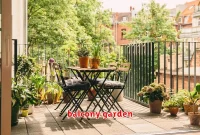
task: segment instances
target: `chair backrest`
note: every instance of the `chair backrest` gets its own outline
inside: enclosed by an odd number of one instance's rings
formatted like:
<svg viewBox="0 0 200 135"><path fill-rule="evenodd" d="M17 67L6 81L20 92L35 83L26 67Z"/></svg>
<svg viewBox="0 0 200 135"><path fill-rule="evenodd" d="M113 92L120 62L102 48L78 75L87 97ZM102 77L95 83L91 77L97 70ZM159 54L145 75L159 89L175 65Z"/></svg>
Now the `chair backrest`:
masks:
<svg viewBox="0 0 200 135"><path fill-rule="evenodd" d="M54 63L53 66L54 69L57 77L57 79L60 85L61 82L63 86L66 87L66 84L64 78L62 74L62 70L60 65L58 63Z"/></svg>
<svg viewBox="0 0 200 135"><path fill-rule="evenodd" d="M118 69L118 71L127 72L130 70L131 64L129 63L124 63L120 64L120 67Z"/></svg>
<svg viewBox="0 0 200 135"><path fill-rule="evenodd" d="M129 63L124 63L120 64L120 65L117 70L118 75L117 80L119 81L121 75L123 75L124 81L124 83L126 83L129 73L131 66L131 64Z"/></svg>

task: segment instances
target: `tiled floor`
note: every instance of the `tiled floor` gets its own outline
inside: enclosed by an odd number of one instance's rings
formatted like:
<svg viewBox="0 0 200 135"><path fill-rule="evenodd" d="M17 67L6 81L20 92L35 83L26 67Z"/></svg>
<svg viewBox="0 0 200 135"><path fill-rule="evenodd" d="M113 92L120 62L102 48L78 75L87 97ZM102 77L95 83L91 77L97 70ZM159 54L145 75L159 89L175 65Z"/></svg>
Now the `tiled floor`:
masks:
<svg viewBox="0 0 200 135"><path fill-rule="evenodd" d="M125 118L115 118L117 119L110 118L105 120L102 117L98 119L92 118L90 120L84 119L80 123L80 118L75 119L71 118L67 118L63 121L61 121L62 117L59 116L60 109L54 110L57 105L43 105L35 107L33 114L25 118L21 117L18 125L12 128L12 135L147 135L155 134L170 135L200 135L200 126L192 126L189 124L189 120L187 116L183 112L179 112L178 117L170 117L169 113L163 112L160 114L153 114L149 113L149 108L147 108L131 101L125 99L120 103L126 111L130 111L134 113L133 117ZM89 101L84 101L83 106L85 107L88 105Z"/></svg>

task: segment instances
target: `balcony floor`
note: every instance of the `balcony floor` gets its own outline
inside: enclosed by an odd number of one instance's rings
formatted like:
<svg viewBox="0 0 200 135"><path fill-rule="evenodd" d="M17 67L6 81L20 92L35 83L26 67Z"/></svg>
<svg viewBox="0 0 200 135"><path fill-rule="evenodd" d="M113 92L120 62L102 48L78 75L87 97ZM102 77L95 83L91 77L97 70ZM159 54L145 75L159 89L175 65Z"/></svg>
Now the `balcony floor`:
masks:
<svg viewBox="0 0 200 135"><path fill-rule="evenodd" d="M59 117L60 110L53 110L58 104L52 105L44 105L36 106L33 114L25 118L21 117L18 125L12 128L12 135L138 135L153 134L176 135L200 135L200 126L190 126L188 116L181 112L178 113L177 117L170 117L169 113L163 112L160 114L153 114L149 113L149 108L140 105L136 103L126 99L119 103L121 104L126 111L133 111L133 117L129 118L116 118L116 120L110 118L105 120L101 118L97 119L93 118L89 120L85 119L80 123L80 118L74 119L70 118L70 119L66 118L63 122L61 121L62 117ZM84 101L83 105L85 108L90 101Z"/></svg>

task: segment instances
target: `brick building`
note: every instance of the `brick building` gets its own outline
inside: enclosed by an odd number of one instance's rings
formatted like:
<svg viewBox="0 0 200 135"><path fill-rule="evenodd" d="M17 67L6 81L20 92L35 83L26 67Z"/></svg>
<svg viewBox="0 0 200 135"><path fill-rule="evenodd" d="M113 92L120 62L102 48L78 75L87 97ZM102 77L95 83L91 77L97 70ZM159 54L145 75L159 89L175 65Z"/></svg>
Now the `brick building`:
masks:
<svg viewBox="0 0 200 135"><path fill-rule="evenodd" d="M127 26L127 23L131 21L134 16L135 18L136 14L135 9L131 7L130 8L130 12L116 12L112 13L112 25L113 35L117 45L122 45L129 44L131 41L124 38L125 33L129 31L130 31L131 28Z"/></svg>
<svg viewBox="0 0 200 135"><path fill-rule="evenodd" d="M185 4L186 6L185 10L181 13L181 16L179 20L180 27L181 31L180 38L184 40L184 41L195 42L199 42L200 40L200 1L198 0L193 0L195 1L188 2Z"/></svg>

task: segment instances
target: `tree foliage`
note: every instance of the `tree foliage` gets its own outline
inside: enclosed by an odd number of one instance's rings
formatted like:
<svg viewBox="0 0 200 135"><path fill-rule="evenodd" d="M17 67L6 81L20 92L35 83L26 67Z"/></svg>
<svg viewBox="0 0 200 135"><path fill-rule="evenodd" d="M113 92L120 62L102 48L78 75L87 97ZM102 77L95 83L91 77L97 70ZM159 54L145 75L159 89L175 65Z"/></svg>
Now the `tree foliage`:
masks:
<svg viewBox="0 0 200 135"><path fill-rule="evenodd" d="M29 0L28 7L28 23L29 21L28 27L29 33L28 37L29 41L29 44L39 44L43 43L48 44L54 44L65 45L72 42L77 45L84 44L89 44L91 45L97 42L102 42L102 43L106 41L110 43L113 43L111 30L106 26L110 26L110 12L107 10L101 10L101 3L97 0L40 0L42 1L34 0Z"/></svg>
<svg viewBox="0 0 200 135"><path fill-rule="evenodd" d="M173 20L169 17L169 12L166 8L166 5L161 5L155 2L155 0L150 0L152 1L148 4L143 5L142 9L138 13L137 15L130 24L131 30L128 34L127 32L126 38L131 39L135 41L144 41L148 42L157 41L167 41L165 40L175 41L176 39L176 31L175 29Z"/></svg>

